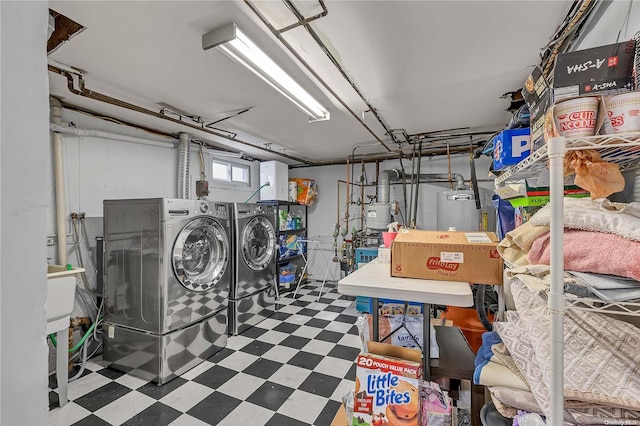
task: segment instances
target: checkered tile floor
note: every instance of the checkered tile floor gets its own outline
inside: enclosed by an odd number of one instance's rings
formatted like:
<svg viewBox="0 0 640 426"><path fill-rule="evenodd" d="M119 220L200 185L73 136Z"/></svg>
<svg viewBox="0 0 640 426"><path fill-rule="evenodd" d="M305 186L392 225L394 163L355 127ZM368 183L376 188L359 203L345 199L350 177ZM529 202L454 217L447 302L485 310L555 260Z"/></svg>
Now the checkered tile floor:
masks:
<svg viewBox="0 0 640 426"><path fill-rule="evenodd" d="M175 425L194 426L201 425L302 426L306 425L329 426L339 407L342 396L354 387L355 371L354 361L359 351L353 297L339 295L334 286L325 285L325 292L317 303L318 285L311 283L301 289L295 301L290 293L282 297L283 307L275 315L242 334L229 338L227 347L190 371L160 387L130 375L106 368L100 357L89 360L84 376L69 385L69 403L59 409L54 380L51 385L49 420L50 425Z"/></svg>

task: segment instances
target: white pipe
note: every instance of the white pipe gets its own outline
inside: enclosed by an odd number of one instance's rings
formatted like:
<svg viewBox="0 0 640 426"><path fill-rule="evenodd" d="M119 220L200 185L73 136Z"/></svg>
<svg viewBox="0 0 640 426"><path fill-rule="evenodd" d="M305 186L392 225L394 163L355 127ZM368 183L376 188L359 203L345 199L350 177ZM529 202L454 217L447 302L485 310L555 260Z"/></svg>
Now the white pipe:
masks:
<svg viewBox="0 0 640 426"><path fill-rule="evenodd" d="M56 213L56 232L58 236L57 248L58 264L67 265L67 256L66 237L67 233L66 226L66 203L64 189L64 175L63 148L61 134L57 132L53 132L52 136L53 142L54 176ZM58 99L50 96L50 116L51 122L60 125L62 122L62 106Z"/></svg>
<svg viewBox="0 0 640 426"><path fill-rule="evenodd" d="M82 129L66 126L61 123L56 123L52 122L50 125L50 130L58 134L62 133L72 135L83 137L93 137L111 140L115 140L124 142L128 142L146 145L170 148L175 148L178 140L171 138L166 138L168 141L159 141L132 136L125 135L103 131L90 129Z"/></svg>
<svg viewBox="0 0 640 426"><path fill-rule="evenodd" d="M550 391L551 413L550 425L562 425L564 421L564 361L563 357L565 302L563 278L564 274L563 235L564 230L563 219L564 178L563 163L565 152L565 140L562 136L548 140L548 157L550 161L550 237L551 259L550 265L551 273L551 284L548 305L550 310L551 332L551 375Z"/></svg>

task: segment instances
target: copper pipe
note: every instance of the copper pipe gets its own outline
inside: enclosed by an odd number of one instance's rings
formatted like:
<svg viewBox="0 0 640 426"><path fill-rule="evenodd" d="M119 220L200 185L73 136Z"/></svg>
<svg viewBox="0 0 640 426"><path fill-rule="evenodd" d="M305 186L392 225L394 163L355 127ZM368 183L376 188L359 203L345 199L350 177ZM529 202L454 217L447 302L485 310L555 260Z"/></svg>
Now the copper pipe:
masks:
<svg viewBox="0 0 640 426"><path fill-rule="evenodd" d="M452 176L451 169L451 159L449 143L447 141L447 146L446 144L447 149L447 153L448 171L448 177L450 185L450 190L453 190Z"/></svg>
<svg viewBox="0 0 640 426"><path fill-rule="evenodd" d="M360 184L361 194L361 207L360 224L361 222L360 230L364 230L364 207L365 203L364 198L365 194L364 193L364 184L367 180L363 181L361 180ZM361 176L364 177L365 175L365 166L364 161L361 161Z"/></svg>
<svg viewBox="0 0 640 426"><path fill-rule="evenodd" d="M364 122L347 104L318 74L282 36L277 31L266 18L255 6L250 0L244 0L249 7L260 19L274 35L296 58L331 94L345 109L349 111L354 118L388 151L392 151L379 136L374 133L372 129L368 126Z"/></svg>
<svg viewBox="0 0 640 426"><path fill-rule="evenodd" d="M238 143L292 160L306 165L313 166L323 165L320 163L316 163L283 153L276 152L266 148L235 138L230 137L224 134L208 128L188 123L172 117L108 96L91 90L86 88L84 79L82 75L78 75L78 81L79 89L75 88L73 75L66 71L48 64L49 71L59 74L67 78L67 86L69 91L74 94L96 100L123 108L169 121L223 138Z"/></svg>
<svg viewBox="0 0 640 426"><path fill-rule="evenodd" d="M337 183L337 219L336 224L338 227L338 231L339 233L340 219L340 184L341 180L338 180Z"/></svg>
<svg viewBox="0 0 640 426"><path fill-rule="evenodd" d="M350 176L349 159L347 156L346 173L346 177L347 175L346 181L347 185L346 190L346 209L345 218L347 234L348 234L349 230L349 216L350 194L351 190L350 181Z"/></svg>

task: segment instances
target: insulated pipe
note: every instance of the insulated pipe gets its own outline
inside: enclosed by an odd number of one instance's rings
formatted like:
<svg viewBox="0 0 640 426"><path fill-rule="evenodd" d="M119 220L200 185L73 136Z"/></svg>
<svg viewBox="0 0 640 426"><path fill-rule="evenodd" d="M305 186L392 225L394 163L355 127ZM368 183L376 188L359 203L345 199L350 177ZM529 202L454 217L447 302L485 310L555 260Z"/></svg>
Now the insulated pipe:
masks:
<svg viewBox="0 0 640 426"><path fill-rule="evenodd" d="M93 137L111 140L114 140L161 147L171 148L175 148L178 140L171 138L166 138L168 141L159 141L143 138L125 135L103 131L90 129L81 129L58 124L52 123L50 125L50 130L54 132L84 137Z"/></svg>
<svg viewBox="0 0 640 426"><path fill-rule="evenodd" d="M180 144L179 144L178 167L178 198L183 199L190 199L190 151L191 138L189 134L182 131L179 135Z"/></svg>
<svg viewBox="0 0 640 426"><path fill-rule="evenodd" d="M66 224L66 203L64 189L64 170L62 136L59 132L52 132L53 146L54 174L56 214L56 232L58 237L57 248L58 264L63 265L67 265L67 256L66 237L67 233ZM59 100L54 97L50 97L50 118L51 122L58 125L62 123L62 106Z"/></svg>

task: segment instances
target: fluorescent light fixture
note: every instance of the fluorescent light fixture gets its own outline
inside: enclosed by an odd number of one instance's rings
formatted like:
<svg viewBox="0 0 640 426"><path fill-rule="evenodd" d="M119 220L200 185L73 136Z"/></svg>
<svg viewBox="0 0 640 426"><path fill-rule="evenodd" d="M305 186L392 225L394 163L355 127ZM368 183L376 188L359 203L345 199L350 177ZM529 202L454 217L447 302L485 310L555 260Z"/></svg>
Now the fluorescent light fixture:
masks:
<svg viewBox="0 0 640 426"><path fill-rule="evenodd" d="M302 110L309 115L311 122L329 120L331 114L259 48L237 27L235 22L202 35L202 46L204 51L217 46L230 57L250 70L282 94Z"/></svg>

